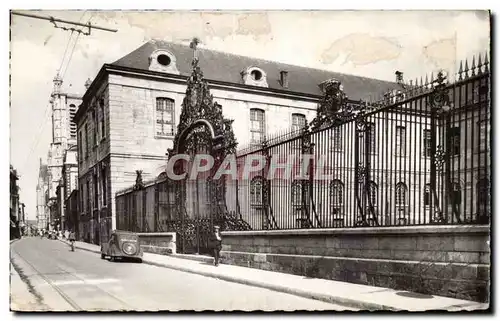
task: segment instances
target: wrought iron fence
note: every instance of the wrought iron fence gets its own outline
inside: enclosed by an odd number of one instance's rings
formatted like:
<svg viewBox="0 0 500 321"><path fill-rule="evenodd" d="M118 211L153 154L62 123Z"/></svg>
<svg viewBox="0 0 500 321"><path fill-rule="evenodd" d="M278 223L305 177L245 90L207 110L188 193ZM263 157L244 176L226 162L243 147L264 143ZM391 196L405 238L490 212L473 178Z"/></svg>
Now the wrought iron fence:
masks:
<svg viewBox="0 0 500 321"><path fill-rule="evenodd" d="M193 181L172 181L165 177L118 194L116 198L117 229L146 232L175 231L181 235L178 246L182 252L202 252L206 245L208 227L218 224L225 230L256 230L447 224L488 224L491 212L490 183L491 166L490 133L490 82L489 61L474 61L471 68L461 66L455 81L451 85L441 72L431 79L402 85L402 91L389 93L381 100L372 103L348 101L336 82L332 82L318 111L318 117L309 125L240 150L235 156L239 176L216 181L204 178ZM243 175L245 168L258 158L265 159L265 166L247 176ZM303 160L310 157L309 163Z"/></svg>

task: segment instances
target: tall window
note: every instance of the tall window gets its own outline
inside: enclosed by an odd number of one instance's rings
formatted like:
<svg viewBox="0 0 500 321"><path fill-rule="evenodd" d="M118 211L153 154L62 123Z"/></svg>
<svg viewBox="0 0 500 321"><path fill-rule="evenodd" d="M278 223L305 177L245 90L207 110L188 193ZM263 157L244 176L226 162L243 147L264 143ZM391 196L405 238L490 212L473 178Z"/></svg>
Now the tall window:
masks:
<svg viewBox="0 0 500 321"><path fill-rule="evenodd" d="M298 180L294 180L291 187L291 199L293 207L301 207L302 205L302 182Z"/></svg>
<svg viewBox="0 0 500 321"><path fill-rule="evenodd" d="M82 132L81 130L78 134L78 139L77 143L78 147L78 158L80 162L83 160L83 149Z"/></svg>
<svg viewBox="0 0 500 321"><path fill-rule="evenodd" d="M75 105L73 104L72 103L69 107L70 115L70 137L74 139L75 139L77 135L76 136L77 130L77 126L75 122L74 121L74 117L76 113L77 109Z"/></svg>
<svg viewBox="0 0 500 321"><path fill-rule="evenodd" d="M397 156L402 156L403 158L406 154L406 145L405 147L406 139L406 128L403 126L397 126L396 129L396 147L395 152Z"/></svg>
<svg viewBox="0 0 500 321"><path fill-rule="evenodd" d="M261 143L263 140L265 136L265 114L263 110L257 109L251 109L250 112L250 119L251 125L250 123L251 142L254 143Z"/></svg>
<svg viewBox="0 0 500 321"><path fill-rule="evenodd" d="M424 206L428 207L429 206L431 205L431 188L430 184L426 184L425 186L424 193Z"/></svg>
<svg viewBox="0 0 500 321"><path fill-rule="evenodd" d="M375 129L375 124L372 122L366 124L366 136L365 136L368 140L368 152L372 154L375 154L376 150Z"/></svg>
<svg viewBox="0 0 500 321"><path fill-rule="evenodd" d="M252 206L261 206L263 203L263 178L259 176L253 178L250 184L250 201Z"/></svg>
<svg viewBox="0 0 500 321"><path fill-rule="evenodd" d="M431 141L431 130L427 129L424 129L422 134L423 144L423 156L426 157L430 157L431 155L432 150Z"/></svg>
<svg viewBox="0 0 500 321"><path fill-rule="evenodd" d="M487 210L489 206L490 191L489 188L489 180L487 179L481 179L477 182L476 186L476 190L477 210L479 215L485 215L487 214Z"/></svg>
<svg viewBox="0 0 500 321"><path fill-rule="evenodd" d="M478 137L479 141L479 151L482 152L487 150L487 121L481 121L479 122L478 123L479 133Z"/></svg>
<svg viewBox="0 0 500 321"><path fill-rule="evenodd" d="M103 196L102 197L103 207L107 206L107 175L106 170L104 167L101 172L102 184L102 192Z"/></svg>
<svg viewBox="0 0 500 321"><path fill-rule="evenodd" d="M344 187L343 183L339 180L333 180L330 184L330 204L331 214L335 216L338 216L343 214L343 209L344 191Z"/></svg>
<svg viewBox="0 0 500 321"><path fill-rule="evenodd" d="M454 182L453 184L452 182L452 196L451 203L455 205L460 205L462 200L461 197L461 187L459 183L458 182Z"/></svg>
<svg viewBox="0 0 500 321"><path fill-rule="evenodd" d="M88 130L88 124L85 124L84 130L85 140L85 156L86 158L89 154L89 147Z"/></svg>
<svg viewBox="0 0 500 321"><path fill-rule="evenodd" d="M448 132L448 134L449 150L452 156L460 155L460 138L461 140L460 133L460 128L458 127L452 127Z"/></svg>
<svg viewBox="0 0 500 321"><path fill-rule="evenodd" d="M300 130L304 128L306 124L306 119L305 115L301 114L292 114L292 130L295 132Z"/></svg>
<svg viewBox="0 0 500 321"><path fill-rule="evenodd" d="M85 211L84 206L84 190L83 185L80 185L80 193L79 191L80 199L80 213L83 213Z"/></svg>
<svg viewBox="0 0 500 321"><path fill-rule="evenodd" d="M371 202L375 212L376 207L377 207L378 187L378 186L374 181L370 181L368 187L368 193L369 203L366 205L369 207ZM370 213L369 210L368 213Z"/></svg>
<svg viewBox="0 0 500 321"><path fill-rule="evenodd" d="M395 201L396 211L400 216L406 214L407 196L407 187L405 183L401 182L400 182L396 184L395 193Z"/></svg>
<svg viewBox="0 0 500 321"><path fill-rule="evenodd" d="M99 102L99 104L101 112L101 119L100 123L101 131L101 139L104 139L106 136L106 119L105 110L104 99L100 99Z"/></svg>
<svg viewBox="0 0 500 321"><path fill-rule="evenodd" d="M333 140L333 146L332 146L334 151L342 151L343 149L342 138L342 134L341 127L339 126L337 127L335 127L332 129L333 133L332 142Z"/></svg>
<svg viewBox="0 0 500 321"><path fill-rule="evenodd" d="M87 179L86 186L86 204L87 202L86 206L86 210L87 214L90 214L91 212L91 206L90 201L91 203L90 190L90 183Z"/></svg>
<svg viewBox="0 0 500 321"><path fill-rule="evenodd" d="M174 119L175 104L175 100L168 98L156 98L156 132L158 136L172 136L174 133L175 117Z"/></svg>
<svg viewBox="0 0 500 321"><path fill-rule="evenodd" d="M92 113L93 117L93 145L96 146L98 145L97 134L99 126L98 125L98 116L96 108L95 107Z"/></svg>
<svg viewBox="0 0 500 321"><path fill-rule="evenodd" d="M98 208L98 198L99 200L98 193L98 184L97 175L94 174L93 177L93 184L94 202L93 207L94 209Z"/></svg>

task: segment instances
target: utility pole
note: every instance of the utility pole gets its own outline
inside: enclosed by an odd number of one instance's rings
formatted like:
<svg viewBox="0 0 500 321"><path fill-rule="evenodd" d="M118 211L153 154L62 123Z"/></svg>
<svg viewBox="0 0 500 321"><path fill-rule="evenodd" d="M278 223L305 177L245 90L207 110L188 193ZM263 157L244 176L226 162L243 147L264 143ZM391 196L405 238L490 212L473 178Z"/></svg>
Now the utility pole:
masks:
<svg viewBox="0 0 500 321"><path fill-rule="evenodd" d="M13 15L23 16L37 19L46 20L52 22L56 28L60 28L64 30L69 30L81 33L85 35L90 35L92 27L93 29L111 32L117 32L117 30L103 27L95 26L89 22L85 24L78 22L68 21L70 20L57 19L51 16L44 16L24 13L11 11L12 16ZM61 27L56 24L57 22L61 23L70 24L74 25L88 28L88 32L84 32L84 31L73 28L69 28Z"/></svg>

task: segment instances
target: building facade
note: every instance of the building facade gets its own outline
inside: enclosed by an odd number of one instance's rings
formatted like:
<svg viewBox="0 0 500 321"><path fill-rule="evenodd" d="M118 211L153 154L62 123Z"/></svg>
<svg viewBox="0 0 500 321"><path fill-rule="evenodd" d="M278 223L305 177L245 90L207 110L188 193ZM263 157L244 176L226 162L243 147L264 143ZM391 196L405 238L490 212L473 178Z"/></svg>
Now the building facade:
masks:
<svg viewBox="0 0 500 321"><path fill-rule="evenodd" d="M49 216L47 204L48 200L48 189L49 181L48 166L42 162L42 160L40 157L39 174L36 190L36 208L37 228L42 229L48 229L48 216Z"/></svg>
<svg viewBox="0 0 500 321"><path fill-rule="evenodd" d="M192 71L193 50L187 46L160 41L150 41L114 63L104 65L84 96L76 117L78 130L80 203L89 238L98 242L96 235L102 231L116 228L115 193L134 184L137 170L141 170L145 180L154 179L165 170L167 149L172 148L175 130L180 118L182 104L186 91L186 81ZM221 105L224 116L234 120L233 127L239 143L257 143L272 133L289 128L306 120L310 121L315 117L317 105L322 96L322 84L332 78L341 80L352 99L359 99L399 88L399 84L244 57L198 48L195 53L199 58L200 66L209 84L214 101Z"/></svg>
<svg viewBox="0 0 500 321"><path fill-rule="evenodd" d="M64 186L58 187L64 182L62 174L64 165L65 152L77 143L76 134L76 124L73 119L81 102L81 97L77 95L68 93L62 90L63 80L57 75L53 81L54 85L50 100L52 108L52 142L49 147L47 163L48 179L48 186L47 188L48 200L46 204L48 227L51 229L57 227L64 229L62 218L64 217L64 198L65 200Z"/></svg>

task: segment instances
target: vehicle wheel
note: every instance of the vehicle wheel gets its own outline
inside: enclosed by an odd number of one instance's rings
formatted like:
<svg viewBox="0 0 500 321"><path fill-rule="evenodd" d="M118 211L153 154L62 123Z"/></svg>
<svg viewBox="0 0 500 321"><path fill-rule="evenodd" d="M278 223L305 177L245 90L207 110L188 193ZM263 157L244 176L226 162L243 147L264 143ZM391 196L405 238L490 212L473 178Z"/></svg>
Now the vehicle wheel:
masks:
<svg viewBox="0 0 500 321"><path fill-rule="evenodd" d="M137 259L137 263L141 263L144 261L141 259Z"/></svg>
<svg viewBox="0 0 500 321"><path fill-rule="evenodd" d="M101 259L105 259L105 255L101 253Z"/></svg>

